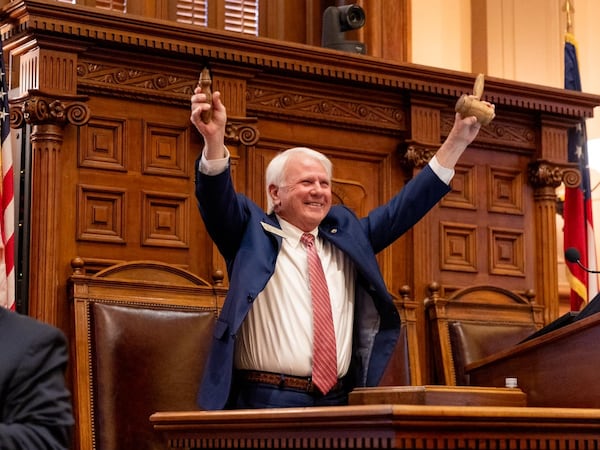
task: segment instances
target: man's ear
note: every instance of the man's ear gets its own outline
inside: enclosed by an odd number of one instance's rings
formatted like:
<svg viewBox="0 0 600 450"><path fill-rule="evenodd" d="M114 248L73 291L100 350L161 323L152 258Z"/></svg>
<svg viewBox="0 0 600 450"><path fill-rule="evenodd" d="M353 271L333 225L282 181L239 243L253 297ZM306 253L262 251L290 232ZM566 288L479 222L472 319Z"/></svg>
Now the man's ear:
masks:
<svg viewBox="0 0 600 450"><path fill-rule="evenodd" d="M271 184L268 188L269 195L270 195L272 200L275 202L279 197L279 190L277 185Z"/></svg>

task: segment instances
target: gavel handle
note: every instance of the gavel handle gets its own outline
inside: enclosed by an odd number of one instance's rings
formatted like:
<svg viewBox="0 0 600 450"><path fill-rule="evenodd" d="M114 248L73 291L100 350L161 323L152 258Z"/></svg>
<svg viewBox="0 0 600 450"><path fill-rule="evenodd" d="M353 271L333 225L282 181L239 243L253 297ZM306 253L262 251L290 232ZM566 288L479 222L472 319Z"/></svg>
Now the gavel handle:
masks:
<svg viewBox="0 0 600 450"><path fill-rule="evenodd" d="M207 102L211 104L211 108L205 111L201 111L201 119L203 123L207 124L211 121L212 117L212 93L211 86L212 82L208 68L204 68L201 73L199 79L198 84L201 88L201 92L206 95Z"/></svg>

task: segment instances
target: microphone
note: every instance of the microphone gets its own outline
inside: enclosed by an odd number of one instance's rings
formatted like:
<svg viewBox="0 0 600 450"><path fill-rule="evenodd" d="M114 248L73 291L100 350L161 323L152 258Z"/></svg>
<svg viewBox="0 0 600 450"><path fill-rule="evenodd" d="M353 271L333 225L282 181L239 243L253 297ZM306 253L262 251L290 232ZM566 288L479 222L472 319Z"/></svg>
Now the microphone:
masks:
<svg viewBox="0 0 600 450"><path fill-rule="evenodd" d="M581 256L579 251L575 248L573 247L569 247L565 252L565 259L570 262L572 263L576 263L580 267L587 272L596 274L600 273L600 271L592 270L584 266L583 265L580 260Z"/></svg>

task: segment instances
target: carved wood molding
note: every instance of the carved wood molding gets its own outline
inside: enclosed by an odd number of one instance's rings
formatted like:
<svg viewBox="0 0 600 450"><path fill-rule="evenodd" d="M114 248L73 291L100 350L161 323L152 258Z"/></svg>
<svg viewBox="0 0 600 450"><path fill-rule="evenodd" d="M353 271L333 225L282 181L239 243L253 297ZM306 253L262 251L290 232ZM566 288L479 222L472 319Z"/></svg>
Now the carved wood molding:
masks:
<svg viewBox="0 0 600 450"><path fill-rule="evenodd" d="M303 92L291 90L289 85L284 88L278 88L274 86L248 86L247 101L248 110L259 112L264 116L279 117L283 114L306 120L315 120L345 124L351 127L376 127L383 130L391 130L395 133L406 128L406 117L400 103L396 106L383 103L379 100L370 102L363 98L350 98L340 93L335 93L335 87L329 92L317 91L311 95L306 88Z"/></svg>
<svg viewBox="0 0 600 450"><path fill-rule="evenodd" d="M326 95L322 92L308 93L304 85L305 91L292 93L288 84L278 89L269 85L249 86L246 93L247 109L250 114L256 112L265 117L293 116L298 120L311 121L315 120L333 122L351 127L361 126L376 127L384 131L396 133L407 128L405 114L400 103L396 106L383 104L379 101L371 103L365 99L352 99L341 96ZM144 70L130 67L130 63L124 64L106 63L100 64L96 61L80 60L77 65L77 72L80 91L90 94L110 95L144 101L155 99L172 104L187 104L197 82L195 75L169 73L164 67Z"/></svg>
<svg viewBox="0 0 600 450"><path fill-rule="evenodd" d="M525 152L533 152L538 146L539 139L536 132L535 124L527 121L522 121L524 122L503 120L502 117L496 117L491 123L481 128L477 137L476 142L491 144L498 150L507 149L511 151L519 150ZM452 128L454 121L454 112L442 115L441 124L441 131L442 135L447 136Z"/></svg>
<svg viewBox="0 0 600 450"><path fill-rule="evenodd" d="M225 130L225 136L226 144L241 144L247 146L252 146L256 144L260 138L260 134L256 124L256 118L245 118L237 117L235 118L229 118Z"/></svg>
<svg viewBox="0 0 600 450"><path fill-rule="evenodd" d="M39 90L31 89L27 95L11 100L11 115L10 119L12 128L20 128L24 122L32 124L52 124L62 126L69 124L80 126L85 124L90 118L91 114L89 108L85 102L88 98L85 96L60 96L50 93L45 93Z"/></svg>
<svg viewBox="0 0 600 450"><path fill-rule="evenodd" d="M120 14L104 10L41 0L22 0L5 6L0 12L4 48L8 51L22 45L28 38L59 48L62 41L56 38L57 34L78 40L87 51L102 54L118 45L122 51L131 48L138 52L143 48L158 54L179 55L183 62L179 61L176 69L184 70L205 61L213 61L258 69L264 71L284 69L287 73L300 78L309 76L378 86L388 92L401 90L447 96L450 103L462 94L472 92L473 79L470 74L419 66L407 65L365 55L344 54L333 50L263 38L248 37L241 34L224 33L217 30ZM554 89L489 77L486 81L485 100L496 103L499 116L502 106L574 117L592 117L594 107L600 103L600 96L584 93Z"/></svg>
<svg viewBox="0 0 600 450"><path fill-rule="evenodd" d="M78 83L80 90L88 94L116 95L120 97L146 101L159 97L161 102L166 102L173 104L189 103L190 97L197 83L197 76L190 74L178 74L170 73L164 68L149 69L145 70L131 67L131 63L115 64L106 63L100 64L96 61L79 60L77 66Z"/></svg>
<svg viewBox="0 0 600 450"><path fill-rule="evenodd" d="M407 140L401 147L400 149L402 156L402 165L410 169L421 169L427 165L439 147L439 145L435 145L422 143L411 140Z"/></svg>
<svg viewBox="0 0 600 450"><path fill-rule="evenodd" d="M578 187L581 181L581 175L575 164L562 164L552 163L542 160L538 160L529 164L528 171L528 179L531 185L537 188L551 187L558 188L563 181L567 187Z"/></svg>

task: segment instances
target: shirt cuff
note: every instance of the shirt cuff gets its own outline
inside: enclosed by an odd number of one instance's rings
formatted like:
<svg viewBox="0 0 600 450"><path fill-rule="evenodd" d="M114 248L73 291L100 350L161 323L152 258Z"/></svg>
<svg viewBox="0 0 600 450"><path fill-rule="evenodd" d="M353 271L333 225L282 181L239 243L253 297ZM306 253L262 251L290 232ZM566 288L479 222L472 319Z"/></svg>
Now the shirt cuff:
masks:
<svg viewBox="0 0 600 450"><path fill-rule="evenodd" d="M206 159L204 148L200 160L198 170L203 174L211 176L217 175L223 173L227 168L229 163L230 155L228 150L224 145L224 152L225 156L220 159L214 159L210 160Z"/></svg>
<svg viewBox="0 0 600 450"><path fill-rule="evenodd" d="M435 155L430 159L429 165L433 171L445 184L449 185L455 173L454 169L447 168L442 166L438 161Z"/></svg>

